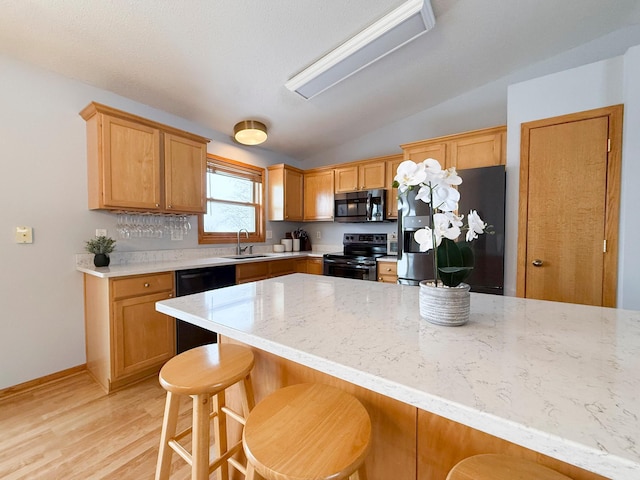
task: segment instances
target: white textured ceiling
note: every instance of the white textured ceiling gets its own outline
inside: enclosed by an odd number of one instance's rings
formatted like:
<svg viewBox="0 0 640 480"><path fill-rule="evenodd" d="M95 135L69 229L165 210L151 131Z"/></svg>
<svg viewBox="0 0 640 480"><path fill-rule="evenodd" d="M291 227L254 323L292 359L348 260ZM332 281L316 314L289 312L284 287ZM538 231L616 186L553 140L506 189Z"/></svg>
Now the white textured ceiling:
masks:
<svg viewBox="0 0 640 480"><path fill-rule="evenodd" d="M307 102L283 86L296 73L402 3L397 0L0 0L0 52L185 118L230 135L236 122L249 118L263 121L269 128L269 139L263 147L301 159L434 105L514 71L640 21L640 0L432 0L436 21L435 29Z"/></svg>

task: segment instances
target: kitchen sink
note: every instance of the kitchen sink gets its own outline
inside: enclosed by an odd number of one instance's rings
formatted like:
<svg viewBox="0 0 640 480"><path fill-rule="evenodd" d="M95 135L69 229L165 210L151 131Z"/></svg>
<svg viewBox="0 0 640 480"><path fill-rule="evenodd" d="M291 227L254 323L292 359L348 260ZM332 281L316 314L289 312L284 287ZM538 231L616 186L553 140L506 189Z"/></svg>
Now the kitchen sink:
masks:
<svg viewBox="0 0 640 480"><path fill-rule="evenodd" d="M268 255L260 254L249 254L245 255L236 255L226 256L223 258L240 259L244 259L263 258L268 257Z"/></svg>

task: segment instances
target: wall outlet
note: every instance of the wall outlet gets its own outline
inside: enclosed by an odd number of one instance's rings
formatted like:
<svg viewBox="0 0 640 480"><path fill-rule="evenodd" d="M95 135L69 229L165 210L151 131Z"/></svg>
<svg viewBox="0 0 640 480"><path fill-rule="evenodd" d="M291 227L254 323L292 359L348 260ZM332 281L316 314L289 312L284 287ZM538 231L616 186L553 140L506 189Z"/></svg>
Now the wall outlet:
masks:
<svg viewBox="0 0 640 480"><path fill-rule="evenodd" d="M316 239L321 239L322 237L321 231L316 231Z"/></svg>
<svg viewBox="0 0 640 480"><path fill-rule="evenodd" d="M103 236L107 237L107 229L96 229L95 234L96 237Z"/></svg>
<svg viewBox="0 0 640 480"><path fill-rule="evenodd" d="M266 239L272 239L272 231L270 230L266 230Z"/></svg>

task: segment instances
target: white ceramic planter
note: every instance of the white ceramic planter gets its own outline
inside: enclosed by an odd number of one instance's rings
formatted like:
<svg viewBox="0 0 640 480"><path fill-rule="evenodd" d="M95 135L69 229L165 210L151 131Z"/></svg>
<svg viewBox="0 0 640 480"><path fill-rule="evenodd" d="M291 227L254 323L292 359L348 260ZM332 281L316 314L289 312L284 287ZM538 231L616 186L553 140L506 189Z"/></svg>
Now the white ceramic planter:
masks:
<svg viewBox="0 0 640 480"><path fill-rule="evenodd" d="M432 280L425 280L420 282L419 303L421 318L431 323L446 326L458 326L466 324L469 320L470 308L470 285L463 283L456 287L447 287L441 284L437 288Z"/></svg>

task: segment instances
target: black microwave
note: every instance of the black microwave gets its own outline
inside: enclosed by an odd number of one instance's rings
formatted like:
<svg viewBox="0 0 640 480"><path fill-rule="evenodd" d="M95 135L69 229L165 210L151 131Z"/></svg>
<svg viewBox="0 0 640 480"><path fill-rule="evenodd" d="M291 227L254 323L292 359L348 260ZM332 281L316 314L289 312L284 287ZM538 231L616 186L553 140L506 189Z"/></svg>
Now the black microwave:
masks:
<svg viewBox="0 0 640 480"><path fill-rule="evenodd" d="M337 222L354 223L373 222L380 222L385 220L385 201L386 191L382 189L342 193L335 194L334 201L334 220Z"/></svg>

